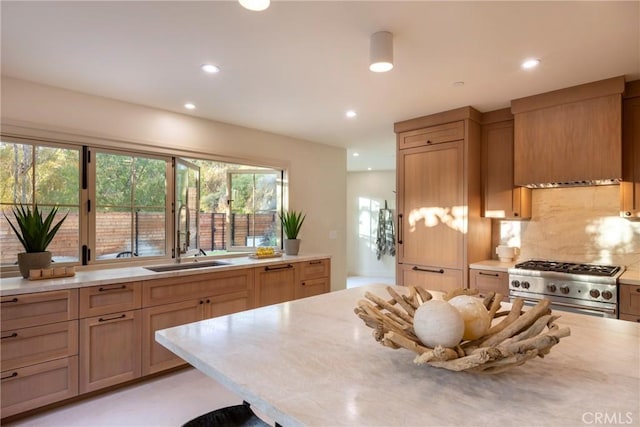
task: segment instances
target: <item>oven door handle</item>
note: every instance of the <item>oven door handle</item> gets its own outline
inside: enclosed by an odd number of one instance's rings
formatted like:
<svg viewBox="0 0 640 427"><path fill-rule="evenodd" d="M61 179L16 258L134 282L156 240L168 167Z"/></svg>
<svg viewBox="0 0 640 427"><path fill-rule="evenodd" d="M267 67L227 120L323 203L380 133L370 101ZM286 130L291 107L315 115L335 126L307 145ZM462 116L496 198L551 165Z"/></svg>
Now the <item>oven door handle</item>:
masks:
<svg viewBox="0 0 640 427"><path fill-rule="evenodd" d="M565 303L563 302L551 301L551 306L555 305L582 311L587 311L604 313L612 315L616 315L616 309L609 309L601 307L582 306L580 305ZM534 305L538 303L539 300L524 298L525 303L529 303Z"/></svg>

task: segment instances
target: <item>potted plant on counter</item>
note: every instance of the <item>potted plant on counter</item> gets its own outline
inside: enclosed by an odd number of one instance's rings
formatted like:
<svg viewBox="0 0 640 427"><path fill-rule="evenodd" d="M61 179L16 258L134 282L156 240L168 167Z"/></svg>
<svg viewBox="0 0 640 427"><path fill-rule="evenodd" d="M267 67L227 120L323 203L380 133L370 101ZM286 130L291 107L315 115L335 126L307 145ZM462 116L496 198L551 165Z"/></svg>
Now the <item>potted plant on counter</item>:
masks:
<svg viewBox="0 0 640 427"><path fill-rule="evenodd" d="M300 240L297 238L303 223L306 217L306 215L301 212L293 211L285 211L279 214L285 236L284 245L285 255L297 255L299 251Z"/></svg>
<svg viewBox="0 0 640 427"><path fill-rule="evenodd" d="M41 211L39 210L36 203L32 212L31 207L22 205L22 204L12 210L17 224L17 228L6 215L4 215L25 250L25 253L18 253L18 266L23 277L27 278L31 269L36 269L49 268L51 261L51 253L46 250L66 218L68 214L63 217L58 223L52 226L53 221L59 209L55 205L44 219Z"/></svg>

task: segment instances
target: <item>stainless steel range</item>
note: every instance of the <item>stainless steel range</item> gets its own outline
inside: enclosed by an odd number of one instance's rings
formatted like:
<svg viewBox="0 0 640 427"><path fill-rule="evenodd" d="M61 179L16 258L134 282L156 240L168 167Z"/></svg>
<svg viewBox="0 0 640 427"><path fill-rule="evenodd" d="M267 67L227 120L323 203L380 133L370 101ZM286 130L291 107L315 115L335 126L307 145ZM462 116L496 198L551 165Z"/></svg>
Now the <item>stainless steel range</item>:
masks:
<svg viewBox="0 0 640 427"><path fill-rule="evenodd" d="M510 298L520 297L524 299L525 303L534 304L544 297L551 301L553 309L577 312L603 317L618 318L618 307L617 282L618 278L626 269L622 266L615 266L540 260L530 260L518 264L508 270Z"/></svg>

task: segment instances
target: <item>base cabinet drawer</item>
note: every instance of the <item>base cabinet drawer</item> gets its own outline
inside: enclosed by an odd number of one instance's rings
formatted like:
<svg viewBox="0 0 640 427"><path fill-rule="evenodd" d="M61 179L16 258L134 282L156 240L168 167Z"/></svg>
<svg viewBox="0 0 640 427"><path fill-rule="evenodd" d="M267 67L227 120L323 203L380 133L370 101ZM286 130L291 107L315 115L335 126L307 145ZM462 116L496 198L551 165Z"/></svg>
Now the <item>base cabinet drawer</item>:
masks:
<svg viewBox="0 0 640 427"><path fill-rule="evenodd" d="M11 296L4 296L0 298L2 303L1 308L2 330L16 329L53 323L71 320L78 318L78 289L36 293Z"/></svg>
<svg viewBox="0 0 640 427"><path fill-rule="evenodd" d="M62 322L47 325L6 331L2 331L1 358L1 365L3 370L13 369L71 356L78 354L78 320Z"/></svg>
<svg viewBox="0 0 640 427"><path fill-rule="evenodd" d="M462 270L434 267L413 265L401 264L398 270L401 276L403 286L419 286L429 290L445 292L449 292L456 289L463 288L464 284Z"/></svg>
<svg viewBox="0 0 640 427"><path fill-rule="evenodd" d="M329 259L324 259L320 260L316 260L298 263L296 265L300 270L300 280L305 280L322 278L326 278L330 277L330 263Z"/></svg>
<svg viewBox="0 0 640 427"><path fill-rule="evenodd" d="M57 359L52 361L13 370L3 371L1 375L1 398L2 416L5 417L73 397L78 395L78 356L74 356L67 358Z"/></svg>
<svg viewBox="0 0 640 427"><path fill-rule="evenodd" d="M329 278L321 278L319 279L309 279L301 281L296 288L296 299L314 296L329 292L330 285Z"/></svg>
<svg viewBox="0 0 640 427"><path fill-rule="evenodd" d="M79 289L79 314L81 318L126 311L133 310L141 308L142 294L142 286L141 282L133 282L129 283L98 286Z"/></svg>
<svg viewBox="0 0 640 427"><path fill-rule="evenodd" d="M470 288L479 290L479 296L484 297L490 292L500 293L503 297L502 300L508 302L509 300L508 273L489 270L480 270L472 269L470 272Z"/></svg>
<svg viewBox="0 0 640 427"><path fill-rule="evenodd" d="M141 374L141 310L134 310L126 312L104 315L80 320L80 393L84 393L138 378Z"/></svg>

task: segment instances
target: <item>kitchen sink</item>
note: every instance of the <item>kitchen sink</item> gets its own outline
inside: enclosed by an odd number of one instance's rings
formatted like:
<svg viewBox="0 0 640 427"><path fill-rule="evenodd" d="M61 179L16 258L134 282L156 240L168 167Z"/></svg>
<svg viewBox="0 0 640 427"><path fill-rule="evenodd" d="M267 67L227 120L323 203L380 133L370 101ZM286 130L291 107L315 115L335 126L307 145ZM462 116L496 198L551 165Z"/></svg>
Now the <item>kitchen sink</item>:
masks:
<svg viewBox="0 0 640 427"><path fill-rule="evenodd" d="M202 268L210 267L223 266L230 265L230 263L222 261L209 261L207 262L193 262L182 264L163 265L157 266L143 267L149 270L156 272L162 272L175 271L195 269Z"/></svg>

